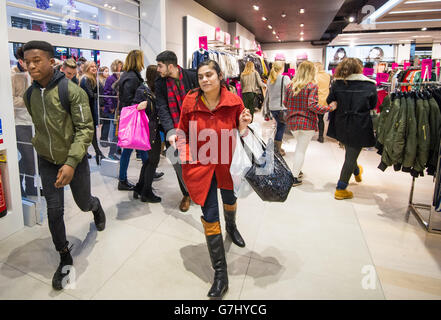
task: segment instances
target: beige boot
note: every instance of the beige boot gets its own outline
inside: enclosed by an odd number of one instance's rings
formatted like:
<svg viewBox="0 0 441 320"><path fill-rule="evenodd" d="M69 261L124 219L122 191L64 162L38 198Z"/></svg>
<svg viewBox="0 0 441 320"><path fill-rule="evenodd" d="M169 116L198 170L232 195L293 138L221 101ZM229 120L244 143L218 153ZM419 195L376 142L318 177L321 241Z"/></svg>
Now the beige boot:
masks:
<svg viewBox="0 0 441 320"><path fill-rule="evenodd" d="M285 151L282 147L282 141L278 141L276 140L274 141L275 145L275 150L279 152L282 156L285 156L286 155Z"/></svg>

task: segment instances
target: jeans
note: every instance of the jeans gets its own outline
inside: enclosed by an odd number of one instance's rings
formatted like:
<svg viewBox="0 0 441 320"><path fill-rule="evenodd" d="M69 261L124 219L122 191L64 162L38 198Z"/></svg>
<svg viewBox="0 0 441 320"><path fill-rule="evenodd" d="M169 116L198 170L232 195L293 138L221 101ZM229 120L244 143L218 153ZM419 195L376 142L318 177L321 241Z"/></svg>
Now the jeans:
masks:
<svg viewBox="0 0 441 320"><path fill-rule="evenodd" d="M101 135L100 140L103 141L108 141L109 132L114 121L114 113L103 113L104 117L102 120L103 125L102 123Z"/></svg>
<svg viewBox="0 0 441 320"><path fill-rule="evenodd" d="M180 189L184 197L185 196L189 196L189 194L185 185L183 181L182 174L182 168L180 163L174 163L169 159L171 161L177 177ZM168 140L165 141L166 149L166 154L170 151L168 150L170 147L173 148L168 141ZM175 148L175 156L177 159L178 152Z"/></svg>
<svg viewBox="0 0 441 320"><path fill-rule="evenodd" d="M277 125L276 133L274 141L282 141L285 130L286 124L281 122L280 122L279 118L281 111L271 111L271 113L276 121Z"/></svg>
<svg viewBox="0 0 441 320"><path fill-rule="evenodd" d="M123 149L121 156L120 162L119 181L123 181L127 180L127 172L130 160L130 157L134 149ZM148 155L147 151L140 151L143 164L147 161L148 157Z"/></svg>
<svg viewBox="0 0 441 320"><path fill-rule="evenodd" d="M342 168L338 184L336 189L342 189L342 190L346 189L352 174L359 175L359 170L357 162L358 157L362 149L361 147L352 147L345 144L345 161Z"/></svg>
<svg viewBox="0 0 441 320"><path fill-rule="evenodd" d="M249 109L252 116L254 114L255 110L255 100L256 94L252 92L246 92L248 93L243 93L243 100L245 108Z"/></svg>
<svg viewBox="0 0 441 320"><path fill-rule="evenodd" d="M315 130L297 130L292 132L297 142L295 151L294 155L293 174L297 179L304 163L305 155L308 145L315 133Z"/></svg>
<svg viewBox="0 0 441 320"><path fill-rule="evenodd" d="M64 215L64 188L56 188L54 185L57 179L58 171L63 165L55 165L39 156L39 166L43 189L43 194L47 203L47 211L49 227L52 237L53 242L57 251L61 250L67 245L65 226L63 217ZM91 195L90 174L90 170L87 157L86 155L76 168L70 187L74 200L80 209L85 212L90 211L95 211L99 209L100 204L99 200Z"/></svg>
<svg viewBox="0 0 441 320"><path fill-rule="evenodd" d="M153 140L155 141L151 144L151 148L148 152L148 159L144 162L142 167L137 185L135 187L136 191L143 196L147 196L152 193L152 184L155 172L160 160L161 144L161 138L158 131L157 137Z"/></svg>
<svg viewBox="0 0 441 320"><path fill-rule="evenodd" d="M204 206L201 207L203 215L205 221L211 223L219 221L219 207L218 202L217 183L216 176L217 175L213 174L212 182L205 201ZM225 204L231 205L235 204L237 199L234 194L234 191L232 190L221 189L221 193L222 201Z"/></svg>
<svg viewBox="0 0 441 320"><path fill-rule="evenodd" d="M17 125L16 128L17 148L21 155L21 159L19 162L20 184L22 193L22 197L31 196L37 196L37 189L35 185L35 179L34 177L36 173L33 147L32 145L24 144L22 143L31 143L32 137L32 126L22 125ZM22 187L22 182L24 178L25 182L25 188Z"/></svg>
<svg viewBox="0 0 441 320"><path fill-rule="evenodd" d="M324 133L324 114L317 114L318 118L319 137L323 137Z"/></svg>

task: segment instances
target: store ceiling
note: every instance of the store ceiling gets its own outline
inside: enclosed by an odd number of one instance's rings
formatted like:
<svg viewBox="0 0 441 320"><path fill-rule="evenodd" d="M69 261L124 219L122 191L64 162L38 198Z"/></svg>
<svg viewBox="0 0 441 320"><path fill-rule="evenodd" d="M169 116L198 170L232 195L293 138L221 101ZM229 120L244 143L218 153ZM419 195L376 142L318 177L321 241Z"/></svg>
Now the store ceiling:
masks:
<svg viewBox="0 0 441 320"><path fill-rule="evenodd" d="M367 25L362 23L360 24L353 23L348 25L331 43L331 45L346 45L377 44L388 43L392 44L412 42L421 43L431 43L441 41L441 0L394 0L388 2L378 13L374 23Z"/></svg>
<svg viewBox="0 0 441 320"><path fill-rule="evenodd" d="M277 38L272 32L275 30L283 42L296 41L300 41L301 35L300 33L303 29L304 35L304 41L320 40L322 36L327 29L346 0L311 0L309 1L297 0L194 0L220 17L228 22L237 22L246 28L254 34L258 42L265 43L271 43L278 42ZM253 9L253 5L260 6L258 11ZM306 9L304 14L299 13L299 9ZM285 18L280 17L283 12L287 15ZM261 20L264 15L269 21ZM299 27L301 23L305 24L303 28ZM273 29L269 29L267 25L271 25Z"/></svg>

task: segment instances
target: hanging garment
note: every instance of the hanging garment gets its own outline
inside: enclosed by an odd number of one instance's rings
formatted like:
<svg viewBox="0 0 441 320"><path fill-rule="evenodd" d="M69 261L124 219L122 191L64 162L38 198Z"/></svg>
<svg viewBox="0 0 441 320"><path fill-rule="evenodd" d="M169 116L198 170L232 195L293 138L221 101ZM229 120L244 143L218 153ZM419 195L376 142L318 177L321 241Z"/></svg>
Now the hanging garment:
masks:
<svg viewBox="0 0 441 320"><path fill-rule="evenodd" d="M407 112L406 135L406 144L404 154L402 172L411 172L411 168L414 166L417 150L417 124L415 110L415 94L410 92L407 98Z"/></svg>
<svg viewBox="0 0 441 320"><path fill-rule="evenodd" d="M430 145L428 157L427 168L427 173L430 175L434 175L437 167L438 160L438 156L440 144L441 124L441 114L438 105L433 97L428 100L429 108L429 115L430 137Z"/></svg>
<svg viewBox="0 0 441 320"><path fill-rule="evenodd" d="M423 175L423 171L425 167L428 160L430 145L430 139L429 116L429 112L430 108L427 99L422 99L421 97L417 97L416 104L417 131L417 153L414 167L412 170L412 175L415 176Z"/></svg>

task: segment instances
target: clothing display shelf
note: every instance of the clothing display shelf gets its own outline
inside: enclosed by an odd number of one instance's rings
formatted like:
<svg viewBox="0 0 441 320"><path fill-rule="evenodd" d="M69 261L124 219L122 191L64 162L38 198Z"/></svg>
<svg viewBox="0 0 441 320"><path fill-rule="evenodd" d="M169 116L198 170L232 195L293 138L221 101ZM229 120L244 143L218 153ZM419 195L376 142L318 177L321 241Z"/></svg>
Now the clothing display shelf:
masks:
<svg viewBox="0 0 441 320"><path fill-rule="evenodd" d="M224 51L224 52L232 54L237 55L239 54L240 48L236 48L235 46L226 44L220 41L214 40L209 40L208 43L208 49L220 51Z"/></svg>
<svg viewBox="0 0 441 320"><path fill-rule="evenodd" d="M441 234L441 213L435 211L435 201L437 194L436 190L436 186L440 183L440 163L441 157L439 152L438 156L438 160L436 174L434 178L435 182L432 204L428 205L429 204L414 203L413 198L416 178L412 176L412 181L410 194L409 199L409 211L412 212L419 222L425 227L428 232L433 233ZM403 85L407 86L426 85L441 85L441 82L422 82L418 83L411 84L407 83L397 83L398 86ZM423 214L420 210L424 210L429 212L428 218L426 219ZM441 142L439 151L441 151Z"/></svg>

